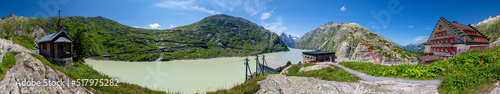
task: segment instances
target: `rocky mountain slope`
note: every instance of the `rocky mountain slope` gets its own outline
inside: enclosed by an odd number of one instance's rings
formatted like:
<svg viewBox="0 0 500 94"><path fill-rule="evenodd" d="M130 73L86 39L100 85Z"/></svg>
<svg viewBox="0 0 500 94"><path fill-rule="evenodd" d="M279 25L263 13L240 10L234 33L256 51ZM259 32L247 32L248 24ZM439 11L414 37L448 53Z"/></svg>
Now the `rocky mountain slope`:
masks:
<svg viewBox="0 0 500 94"><path fill-rule="evenodd" d="M416 61L416 57L418 53L411 52L395 46L386 39L377 34L370 31L360 25L356 23L345 23L329 22L303 35L297 43L293 46L294 48L314 50L332 51L336 52L336 56L339 58L345 58L353 60L364 61L373 61L372 57L365 44L369 45L377 60L377 62L391 63L412 62Z"/></svg>
<svg viewBox="0 0 500 94"><path fill-rule="evenodd" d="M173 28L168 30L160 31L157 34L155 42L157 43L159 49L162 49L164 56L174 56L180 58L200 57L204 58L208 58L220 56L243 56L274 52L283 51L287 51L289 50L278 35L248 20L223 14L220 14L207 17L195 23L189 25ZM171 51L179 53L168 53Z"/></svg>
<svg viewBox="0 0 500 94"><path fill-rule="evenodd" d="M425 41L421 41L423 42L415 43L411 43L407 45L402 47L403 49L415 52L423 52L424 48L424 45L423 44L427 42Z"/></svg>
<svg viewBox="0 0 500 94"><path fill-rule="evenodd" d="M256 24L245 19L221 14L208 17L198 22L188 25L166 30L152 30L132 27L121 24L117 22L100 16L96 17L85 17L79 16L61 17L63 25L63 30L67 31L71 37L78 30L84 31L88 38L87 44L90 51L90 55L97 59L123 60L134 61L156 61L159 57L163 57L162 60L199 58L208 58L226 56L242 56L281 51L287 51L288 49L277 34L271 32ZM57 17L45 18L30 18L12 15L1 18L0 25L0 37L6 39L12 39L15 34L29 35L34 40L32 46L37 47L36 42L43 36L57 31Z"/></svg>
<svg viewBox="0 0 500 94"><path fill-rule="evenodd" d="M500 15L496 15L498 16L492 17L490 16L489 18L484 20L484 21L477 23L479 24L471 25L473 26L483 34L491 41L489 42L496 43L500 43ZM496 44L499 45L500 45L500 44Z"/></svg>
<svg viewBox="0 0 500 94"><path fill-rule="evenodd" d="M283 41L287 47L292 47L299 39L299 38L290 34L281 33L280 37Z"/></svg>

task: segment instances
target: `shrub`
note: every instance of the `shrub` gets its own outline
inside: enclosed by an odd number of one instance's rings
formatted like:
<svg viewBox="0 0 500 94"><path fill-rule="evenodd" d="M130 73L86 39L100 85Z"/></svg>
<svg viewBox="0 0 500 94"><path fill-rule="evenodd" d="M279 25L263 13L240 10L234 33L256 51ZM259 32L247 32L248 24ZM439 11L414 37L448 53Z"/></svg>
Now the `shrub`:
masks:
<svg viewBox="0 0 500 94"><path fill-rule="evenodd" d="M386 66L378 64L369 63L357 62L342 62L340 64L348 68L359 71L365 73L369 75L376 76L395 77L399 78L416 79L422 80L431 79L437 79L438 77L437 73L438 75L442 70L442 68L435 65L436 64L426 65L410 65L406 64L395 66Z"/></svg>
<svg viewBox="0 0 500 94"><path fill-rule="evenodd" d="M288 73L295 73L299 72L299 71L301 67L301 66L296 65L292 65L289 69L288 67L288 71L287 69Z"/></svg>

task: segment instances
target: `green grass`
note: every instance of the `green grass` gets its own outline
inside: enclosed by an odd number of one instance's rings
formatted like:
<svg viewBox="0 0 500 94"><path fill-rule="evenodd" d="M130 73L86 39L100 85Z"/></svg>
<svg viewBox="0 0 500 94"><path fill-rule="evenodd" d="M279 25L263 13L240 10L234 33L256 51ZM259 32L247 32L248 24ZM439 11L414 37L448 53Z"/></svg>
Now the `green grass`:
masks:
<svg viewBox="0 0 500 94"><path fill-rule="evenodd" d="M22 46L28 49L32 49L30 50L37 49L32 45L34 45L34 41L32 37L31 39L31 37L27 35L21 35L23 34L19 35L18 35L13 38L13 42Z"/></svg>
<svg viewBox="0 0 500 94"><path fill-rule="evenodd" d="M300 65L291 65L290 69L289 67L287 71L289 72L287 73L295 73L299 72L300 68L305 67L307 67L312 66L317 64L314 63L306 63L308 64Z"/></svg>
<svg viewBox="0 0 500 94"><path fill-rule="evenodd" d="M498 82L500 79L500 48L493 48L486 50L474 50L466 52L447 60L442 60L433 63L437 63L436 66L443 67L445 70L441 73L442 77L442 81L440 86L438 88L439 93L477 93L481 91L487 91L492 88L494 83Z"/></svg>
<svg viewBox="0 0 500 94"><path fill-rule="evenodd" d="M88 65L75 62L73 65L69 66L60 66L54 65L41 56L35 54L31 54L31 55L40 60L45 64L53 69L60 71L67 75L69 77L76 80L77 79L114 79L97 71L93 69ZM142 87L138 85L121 82L118 85L120 86L88 86L84 87L90 90L95 90L92 92L99 93L126 93L131 94L129 93L138 94L163 94L167 92L161 91L157 91Z"/></svg>
<svg viewBox="0 0 500 94"><path fill-rule="evenodd" d="M427 65L411 65L405 64L394 66L388 66L377 64L372 63L356 62L341 62L340 64L346 67L369 75L376 76L390 77L399 78L412 79L423 80L438 79L438 74L442 71L442 67L435 66L435 64Z"/></svg>
<svg viewBox="0 0 500 94"><path fill-rule="evenodd" d="M477 93L483 91L490 91L492 88L494 83L498 82L500 79L500 48L492 48L484 50L473 50L467 51L451 58L446 60L442 60L434 62L428 65L407 65L389 66L385 66L377 64L370 63L354 62L345 62L339 63L348 68L359 71L365 73L369 75L380 76L393 77L424 80L427 79L436 79L441 77L441 83L438 88L438 92L443 93Z"/></svg>
<svg viewBox="0 0 500 94"><path fill-rule="evenodd" d="M0 65L0 78L1 76L0 80L2 80L5 75L6 71L7 71L16 64L16 60L15 56L19 53L17 52L7 52L9 53L5 53L5 55L3 59L1 64Z"/></svg>
<svg viewBox="0 0 500 94"><path fill-rule="evenodd" d="M351 74L341 68L336 66L332 66L318 70L315 70L303 72L291 72L290 73L291 69L295 71L296 70L300 70L300 68L296 69L293 69L291 68L298 65L295 65L288 69L289 73L285 74L288 76L299 76L310 77L314 77L319 78L323 80L335 81L346 82L357 82L362 79L353 74ZM313 63L307 63L310 64L315 64Z"/></svg>
<svg viewBox="0 0 500 94"><path fill-rule="evenodd" d="M207 92L207 94L249 94L257 92L260 88L260 85L257 84L257 82L262 80L266 79L266 77L262 75L258 75L260 76L255 77L245 81L245 82L229 89L223 90L219 90L212 92Z"/></svg>

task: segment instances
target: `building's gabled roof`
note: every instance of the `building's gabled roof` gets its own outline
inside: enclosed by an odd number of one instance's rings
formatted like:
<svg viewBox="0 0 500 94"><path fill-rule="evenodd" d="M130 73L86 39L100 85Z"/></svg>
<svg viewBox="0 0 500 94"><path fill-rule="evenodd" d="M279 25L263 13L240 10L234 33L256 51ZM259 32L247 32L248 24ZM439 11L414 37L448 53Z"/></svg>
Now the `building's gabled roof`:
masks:
<svg viewBox="0 0 500 94"><path fill-rule="evenodd" d="M54 40L54 38L55 38L59 35L63 33L67 35L67 34L62 31L58 31L60 32L53 33L45 36L41 38L38 42L38 43L43 42L48 42ZM72 41L71 37L70 39L68 39L66 40Z"/></svg>
<svg viewBox="0 0 500 94"><path fill-rule="evenodd" d="M457 23L458 22L452 22L450 23L458 29L464 31L477 31L469 26Z"/></svg>
<svg viewBox="0 0 500 94"><path fill-rule="evenodd" d="M441 16L440 21L441 21L447 24L446 26L448 26L452 27L453 30L451 30L452 32L454 31L459 34L466 37L463 39L458 39L458 41L451 42L455 44L463 43L467 42L468 43L478 43L482 44L485 43L489 43L489 41L474 41L473 37L474 38L478 38L476 37L483 38L487 39L484 35L473 27L468 25L464 25L459 23L455 21L451 22L448 21L442 17ZM470 32L468 31L478 33L476 34L471 34L467 33ZM432 34L431 35L432 37Z"/></svg>
<svg viewBox="0 0 500 94"><path fill-rule="evenodd" d="M319 51L309 51L307 52L301 52L304 54L319 55L326 54L335 54L335 52Z"/></svg>
<svg viewBox="0 0 500 94"><path fill-rule="evenodd" d="M64 37L59 37L58 39L53 42L56 43L71 43L73 42Z"/></svg>

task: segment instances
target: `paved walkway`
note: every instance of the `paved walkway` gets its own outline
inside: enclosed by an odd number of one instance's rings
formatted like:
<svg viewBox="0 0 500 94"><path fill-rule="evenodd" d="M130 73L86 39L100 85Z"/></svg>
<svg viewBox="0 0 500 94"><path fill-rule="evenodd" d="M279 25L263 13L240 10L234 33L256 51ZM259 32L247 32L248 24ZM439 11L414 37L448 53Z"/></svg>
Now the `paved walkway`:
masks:
<svg viewBox="0 0 500 94"><path fill-rule="evenodd" d="M440 82L439 80L412 80L397 78L382 77L378 77L372 76L352 70L341 65L337 63L335 63L331 64L339 67L342 68L348 72L352 74L354 74L364 80L369 81L387 81L391 80L397 82L402 82L414 84L431 85L439 86Z"/></svg>

